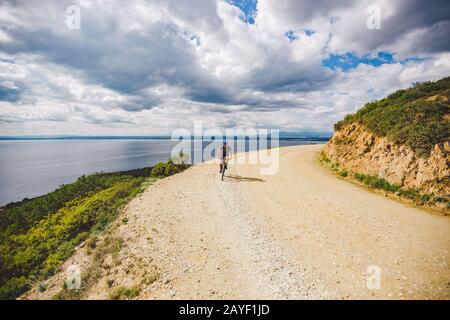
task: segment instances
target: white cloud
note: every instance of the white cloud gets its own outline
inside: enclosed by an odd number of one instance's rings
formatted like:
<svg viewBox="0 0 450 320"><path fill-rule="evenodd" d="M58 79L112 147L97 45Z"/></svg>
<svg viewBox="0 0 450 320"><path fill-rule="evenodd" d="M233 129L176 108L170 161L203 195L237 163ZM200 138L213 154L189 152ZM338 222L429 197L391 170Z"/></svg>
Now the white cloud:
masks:
<svg viewBox="0 0 450 320"><path fill-rule="evenodd" d="M358 108L366 101L377 98L417 81L437 79L450 74L448 40L444 37L449 27L449 16L444 14L446 3L439 0L425 11L420 1L394 1L259 0L254 24L244 23L241 10L225 1L186 1L140 0L131 2L82 0L76 1L47 1L43 4L31 1L3 2L0 9L0 101L0 134L166 134L176 127L190 127L194 120L204 120L207 126L279 127L285 130L311 130L330 131L334 122ZM395 53L395 57L407 62L397 62L376 67L363 64L346 72L325 68L322 62L332 54L352 52L360 56L377 54L380 50ZM70 30L65 27L66 7L74 3L81 6L81 30ZM373 4L379 6L382 13L382 30L367 30L367 6ZM291 41L284 35L290 30L296 39Z"/></svg>

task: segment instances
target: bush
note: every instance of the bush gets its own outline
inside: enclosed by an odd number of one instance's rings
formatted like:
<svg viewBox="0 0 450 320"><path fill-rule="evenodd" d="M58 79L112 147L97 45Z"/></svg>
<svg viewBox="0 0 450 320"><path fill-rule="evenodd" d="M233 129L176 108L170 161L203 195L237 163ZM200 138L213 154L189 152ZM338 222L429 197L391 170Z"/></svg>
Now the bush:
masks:
<svg viewBox="0 0 450 320"><path fill-rule="evenodd" d="M365 177L365 175L360 173L355 173L355 175L354 175L357 180L361 182L363 182Z"/></svg>
<svg viewBox="0 0 450 320"><path fill-rule="evenodd" d="M138 287L136 286L135 286L130 288L120 287L115 288L110 294L109 297L112 300L125 300L132 299L138 296L140 291Z"/></svg>
<svg viewBox="0 0 450 320"><path fill-rule="evenodd" d="M403 189L399 190L398 194L409 199L417 201L420 197L421 196L419 191L415 189L410 188L408 189Z"/></svg>
<svg viewBox="0 0 450 320"><path fill-rule="evenodd" d="M158 178L162 178L166 176L166 164L162 162L158 162L153 168L151 174L152 177Z"/></svg>
<svg viewBox="0 0 450 320"><path fill-rule="evenodd" d="M339 173L340 176L343 177L347 177L348 175L348 171L344 170L341 170Z"/></svg>
<svg viewBox="0 0 450 320"><path fill-rule="evenodd" d="M326 164L330 164L331 160L328 157L324 151L320 151L322 152L319 155L319 161L320 161Z"/></svg>
<svg viewBox="0 0 450 320"><path fill-rule="evenodd" d="M0 287L0 300L9 300L14 299L19 295L23 293L29 289L30 288L30 284L26 277L22 276L20 277L13 277L11 278L5 283Z"/></svg>
<svg viewBox="0 0 450 320"><path fill-rule="evenodd" d="M359 173L355 173L354 176L357 180L365 184L374 188L392 192L396 192L400 190L400 186L395 184L391 184L386 180L385 179L374 176L367 175Z"/></svg>
<svg viewBox="0 0 450 320"><path fill-rule="evenodd" d="M47 286L45 284L41 283L38 285L38 291L42 293L43 292L47 290Z"/></svg>
<svg viewBox="0 0 450 320"><path fill-rule="evenodd" d="M447 203L450 201L446 198L441 196L438 196L434 198L434 201L438 203Z"/></svg>
<svg viewBox="0 0 450 320"><path fill-rule="evenodd" d="M183 163L177 164L176 164L171 160L169 160L169 161L165 163L161 162L155 165L152 170L151 175L153 177L158 178L162 178L167 177L180 172L184 170L189 166Z"/></svg>

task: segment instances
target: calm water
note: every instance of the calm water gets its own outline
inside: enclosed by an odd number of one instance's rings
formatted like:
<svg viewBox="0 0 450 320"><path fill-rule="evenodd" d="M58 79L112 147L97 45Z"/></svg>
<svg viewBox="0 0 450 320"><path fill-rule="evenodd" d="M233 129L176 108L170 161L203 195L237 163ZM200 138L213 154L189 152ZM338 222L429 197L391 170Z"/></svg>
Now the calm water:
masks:
<svg viewBox="0 0 450 320"><path fill-rule="evenodd" d="M81 175L102 171L106 172L121 171L152 166L157 162L169 160L172 147L179 142L167 140L25 140L0 141L0 205L21 200L26 197L30 198L48 193L62 184L73 182ZM323 141L285 140L280 140L280 146L316 143L323 143Z"/></svg>

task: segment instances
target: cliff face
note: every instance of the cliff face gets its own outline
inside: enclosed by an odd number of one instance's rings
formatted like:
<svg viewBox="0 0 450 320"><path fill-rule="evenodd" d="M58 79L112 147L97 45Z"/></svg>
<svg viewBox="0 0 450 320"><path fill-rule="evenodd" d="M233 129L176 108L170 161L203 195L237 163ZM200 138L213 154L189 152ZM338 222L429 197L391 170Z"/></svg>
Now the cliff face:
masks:
<svg viewBox="0 0 450 320"><path fill-rule="evenodd" d="M352 123L344 126L334 134L330 141L326 145L324 150L329 159L350 171L381 177L393 184L397 184L405 188L415 188L428 193L434 193L438 195L450 195L450 173L449 164L450 146L448 141L441 145L435 145L427 158L419 157L409 148L403 145L394 144L385 137L379 137L370 132L358 123Z"/></svg>

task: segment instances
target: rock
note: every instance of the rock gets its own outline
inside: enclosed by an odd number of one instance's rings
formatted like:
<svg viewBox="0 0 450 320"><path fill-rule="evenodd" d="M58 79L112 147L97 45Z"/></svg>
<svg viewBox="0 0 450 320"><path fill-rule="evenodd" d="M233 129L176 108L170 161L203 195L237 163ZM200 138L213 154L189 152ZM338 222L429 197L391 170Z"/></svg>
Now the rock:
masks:
<svg viewBox="0 0 450 320"><path fill-rule="evenodd" d="M425 193L433 193L444 196L450 193L450 171L448 163L450 162L450 145L448 141L442 145L435 145L428 158L419 157L407 146L394 144L385 137L378 137L367 130L360 124L352 123L337 131L326 145L324 151L328 158L334 163L338 163L340 167L355 172L382 177L392 184L397 184L405 188L412 188L419 189Z"/></svg>

